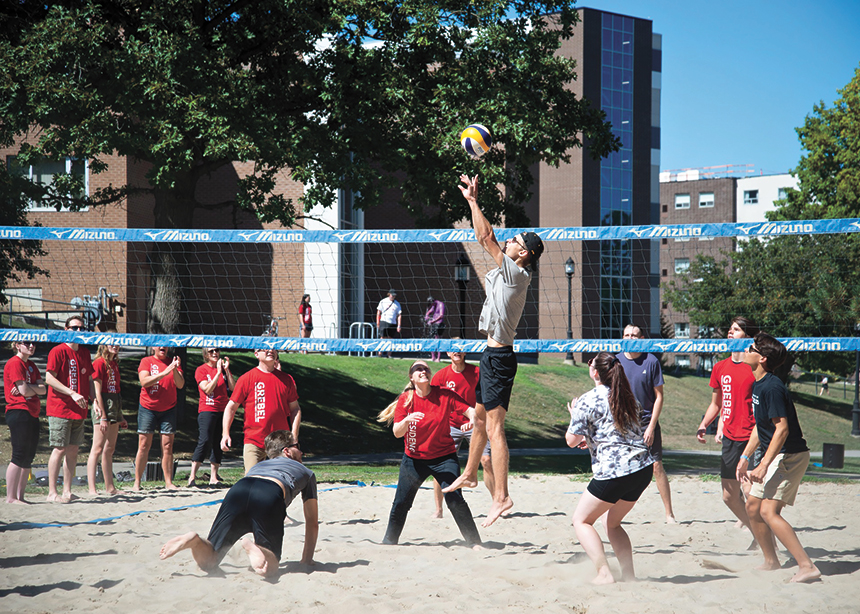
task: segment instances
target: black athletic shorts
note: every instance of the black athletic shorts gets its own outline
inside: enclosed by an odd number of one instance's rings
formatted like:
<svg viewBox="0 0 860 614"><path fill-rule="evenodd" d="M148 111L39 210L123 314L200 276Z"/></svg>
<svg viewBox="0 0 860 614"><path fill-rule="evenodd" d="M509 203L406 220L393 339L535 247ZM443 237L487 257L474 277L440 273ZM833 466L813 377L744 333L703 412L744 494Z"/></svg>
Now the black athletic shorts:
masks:
<svg viewBox="0 0 860 614"><path fill-rule="evenodd" d="M736 480L736 469L742 453L748 442L749 441L735 441L723 436L720 469L720 474L722 479L729 479ZM760 456L756 451L752 454L747 469L752 470L757 466L760 460Z"/></svg>
<svg viewBox="0 0 860 614"><path fill-rule="evenodd" d="M480 361L480 370L479 383L476 389L476 402L484 405L485 409L489 411L501 406L508 410L510 406L510 401L513 384L517 369L517 358L511 346L485 348Z"/></svg>
<svg viewBox="0 0 860 614"><path fill-rule="evenodd" d="M282 550L286 509L283 491L276 483L266 479L254 477L246 477L238 481L227 493L210 530L208 539L217 553L219 562L240 538L247 533L253 533L255 544L273 552L279 561Z"/></svg>
<svg viewBox="0 0 860 614"><path fill-rule="evenodd" d="M661 426L657 422L654 432L654 437L649 450L654 458L658 461L662 461L663 452ZM643 431L650 425L650 419L648 423L642 423Z"/></svg>
<svg viewBox="0 0 860 614"><path fill-rule="evenodd" d="M397 324L388 323L380 320L379 327L379 338L396 338L400 336L397 330Z"/></svg>
<svg viewBox="0 0 860 614"><path fill-rule="evenodd" d="M620 477L603 480L592 479L587 488L588 492L600 500L610 503L616 503L620 500L631 502L637 501L651 482L653 475L653 464L633 473Z"/></svg>

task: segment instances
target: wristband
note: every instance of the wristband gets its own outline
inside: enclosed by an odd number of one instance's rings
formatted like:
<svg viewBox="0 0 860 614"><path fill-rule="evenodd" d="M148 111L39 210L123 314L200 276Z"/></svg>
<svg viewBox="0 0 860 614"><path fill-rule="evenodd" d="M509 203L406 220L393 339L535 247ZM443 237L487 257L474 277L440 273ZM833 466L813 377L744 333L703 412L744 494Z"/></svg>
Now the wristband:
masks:
<svg viewBox="0 0 860 614"><path fill-rule="evenodd" d="M740 457L740 459L745 460L749 462L751 460L750 457L742 454Z"/></svg>

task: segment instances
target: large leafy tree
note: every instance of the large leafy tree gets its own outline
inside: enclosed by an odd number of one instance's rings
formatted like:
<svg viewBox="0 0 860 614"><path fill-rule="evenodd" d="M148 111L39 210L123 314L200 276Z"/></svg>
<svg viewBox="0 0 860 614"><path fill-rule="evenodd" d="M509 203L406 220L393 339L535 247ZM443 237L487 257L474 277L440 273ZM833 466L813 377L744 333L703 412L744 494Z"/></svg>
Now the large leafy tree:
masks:
<svg viewBox="0 0 860 614"><path fill-rule="evenodd" d="M852 336L860 319L860 239L856 234L777 237L763 241L756 239L741 243L736 251L724 253L718 257L700 255L692 262L688 273L667 287L665 297L678 310L689 314L690 321L698 325L724 328L734 315L745 315L755 318L767 331L779 336ZM841 96L830 109L823 102L817 105L797 132L805 152L793 173L799 178L798 190L791 190L767 217L772 220L860 218L860 72L858 68L852 81L839 92ZM854 354L821 352L797 356L801 366L844 374L854 369Z"/></svg>
<svg viewBox="0 0 860 614"><path fill-rule="evenodd" d="M575 63L554 54L561 40L573 35L576 18L572 0L70 0L35 2L23 0L4 6L0 32L0 142L7 146L38 125L38 140L20 150L21 163L72 156L88 159L93 173L106 171L105 157L113 152L148 164L148 188L112 185L83 197L74 176L57 177L42 199L59 207L96 206L126 198L131 191L144 190L154 195L156 226L191 228L193 211L200 208L233 207L252 211L262 220L292 225L316 204L330 205L335 188L351 189L361 209L378 203L383 189L399 183L403 204L425 225L461 220L468 212L454 187L459 173L479 170L459 148L457 136L464 126L477 120L491 127L499 144L479 167L484 178L482 205L493 222L527 223L523 210L533 179L529 169L539 160L555 165L567 160L569 150L586 142L593 157L603 156L618 146L602 113L571 92ZM177 331L181 299L176 272L179 256L164 244L151 258L167 311L152 320L151 330ZM240 179L238 193L221 203L202 205L194 194L200 179L235 161L254 161L254 173ZM274 192L276 173L286 169L307 188L301 203L291 202Z"/></svg>

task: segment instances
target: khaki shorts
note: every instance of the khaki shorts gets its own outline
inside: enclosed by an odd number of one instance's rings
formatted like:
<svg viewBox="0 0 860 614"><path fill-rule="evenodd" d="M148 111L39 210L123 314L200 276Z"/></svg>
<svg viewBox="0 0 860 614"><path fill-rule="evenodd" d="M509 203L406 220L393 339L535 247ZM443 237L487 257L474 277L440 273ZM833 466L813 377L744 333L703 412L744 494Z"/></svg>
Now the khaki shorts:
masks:
<svg viewBox="0 0 860 614"><path fill-rule="evenodd" d="M253 444L244 444L243 449L243 456L245 475L254 466L267 458L264 450Z"/></svg>
<svg viewBox="0 0 860 614"><path fill-rule="evenodd" d="M84 419L75 420L52 416L48 416L49 432L49 445L54 448L64 448L68 446L76 446L80 447L84 442Z"/></svg>
<svg viewBox="0 0 860 614"><path fill-rule="evenodd" d="M810 458L810 451L805 451L800 453L786 454L780 453L774 459L769 466L763 483L753 483L749 495L761 499L778 500L787 505L793 505L800 484L808 466Z"/></svg>
<svg viewBox="0 0 860 614"><path fill-rule="evenodd" d="M122 408L121 395L114 393L103 393L102 397L106 405L106 417L110 423L117 423L121 421L122 417ZM93 423L96 424L100 422L100 418L96 416L94 403L91 411L91 415Z"/></svg>

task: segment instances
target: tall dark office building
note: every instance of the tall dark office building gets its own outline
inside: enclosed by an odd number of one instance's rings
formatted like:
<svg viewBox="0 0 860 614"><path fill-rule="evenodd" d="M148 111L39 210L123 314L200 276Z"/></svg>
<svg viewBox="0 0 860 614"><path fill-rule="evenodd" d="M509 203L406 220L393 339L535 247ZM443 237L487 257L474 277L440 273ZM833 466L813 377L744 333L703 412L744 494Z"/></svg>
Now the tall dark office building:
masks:
<svg viewBox="0 0 860 614"><path fill-rule="evenodd" d="M579 10L581 21L573 38L565 42L559 52L576 60L578 79L571 85L576 92L604 110L622 144L621 150L600 161L592 160L586 149L573 151L571 163L556 169L541 164L536 195L538 203L531 222L542 227L659 224L661 37L647 20L585 8ZM572 244L573 254L549 249L541 264L542 287L548 291L562 284L565 259L572 257L578 269L574 277L573 338L619 338L626 322L638 322L656 336L659 332L659 246L647 241L593 241ZM559 325L546 326L564 317L565 301L541 300L541 337L559 337ZM558 279L549 284L548 275Z"/></svg>

